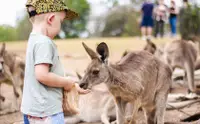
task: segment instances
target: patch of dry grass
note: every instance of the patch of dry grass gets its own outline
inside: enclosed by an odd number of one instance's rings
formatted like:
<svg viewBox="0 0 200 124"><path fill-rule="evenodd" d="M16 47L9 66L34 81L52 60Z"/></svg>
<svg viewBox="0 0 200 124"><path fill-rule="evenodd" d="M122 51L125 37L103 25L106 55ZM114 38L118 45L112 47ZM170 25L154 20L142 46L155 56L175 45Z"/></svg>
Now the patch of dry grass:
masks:
<svg viewBox="0 0 200 124"><path fill-rule="evenodd" d="M87 45L93 48L95 48L96 44L102 42L107 42L111 50L111 52L120 52L125 50L126 49L134 50L143 48L145 41L142 41L140 38L136 37L129 37L127 38L98 38L80 39L72 39L60 40L56 40L55 42L58 46L59 51L61 52L65 52L74 53L74 52L81 53L83 52L83 46L82 48L81 42L86 42ZM21 52L25 52L27 43L27 41L17 41L13 42L7 42L7 49L12 51ZM164 43L170 41L172 41L172 39L166 38L162 39L153 39L153 43L154 42L157 44Z"/></svg>
<svg viewBox="0 0 200 124"><path fill-rule="evenodd" d="M74 39L56 40L55 42L58 48L62 63L63 63L66 70L73 71L78 71L83 72L90 60L85 51L81 43L84 42L90 47L95 50L97 44L101 42L106 42L108 45L110 49L110 60L113 62L119 60L122 54L125 50L141 50L144 46L146 42L141 40L139 37L129 37L125 38L99 38L79 39ZM7 45L6 49L10 51L12 51L22 56L25 56L26 51L27 41L17 41L15 42L10 42L6 43ZM153 39L152 41L156 43L156 44L160 44L172 41L172 39L166 38L162 39ZM84 57L80 59L66 58L62 57L62 56L66 55L64 54L82 56Z"/></svg>

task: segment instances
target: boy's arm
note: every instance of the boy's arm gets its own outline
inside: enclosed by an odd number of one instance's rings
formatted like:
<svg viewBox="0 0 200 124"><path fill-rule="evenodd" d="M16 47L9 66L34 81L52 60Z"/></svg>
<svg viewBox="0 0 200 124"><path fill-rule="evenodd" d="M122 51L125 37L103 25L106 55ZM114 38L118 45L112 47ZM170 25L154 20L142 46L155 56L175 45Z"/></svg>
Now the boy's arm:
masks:
<svg viewBox="0 0 200 124"><path fill-rule="evenodd" d="M37 80L41 83L50 87L64 87L65 90L70 90L75 84L75 82L73 80L67 79L64 77L59 76L53 73L49 72L50 65L48 64L43 63L41 64L35 65L35 75Z"/></svg>
<svg viewBox="0 0 200 124"><path fill-rule="evenodd" d="M50 66L54 65L53 64L53 59L55 55L53 47L49 42L44 42L40 43L36 43L36 44L34 48L34 60L35 72L36 80L37 80L41 83L51 87L64 87L67 91L67 89L71 89L73 87L74 83L73 81L70 81L61 76L55 74L50 72Z"/></svg>
<svg viewBox="0 0 200 124"><path fill-rule="evenodd" d="M68 79L64 77L59 76L53 73L49 72L49 69L50 65L48 64L39 64L35 66L35 75L37 80L41 83L50 87L60 87L60 88L64 87L64 89L68 91L72 89L72 87L76 87L80 95L81 94L86 94L90 92L90 90L85 90L81 88L80 87L79 85L72 80Z"/></svg>
<svg viewBox="0 0 200 124"><path fill-rule="evenodd" d="M89 92L89 90L85 90L80 88L74 80L65 78L65 77L60 76L53 73L48 70L50 70L50 66L52 66L53 62L53 58L54 54L52 45L48 43L38 43L34 48L34 63L35 69L34 67L36 79L37 80L41 83L50 87L60 87L60 88L64 87L65 90L71 90L72 87L75 86L80 94L85 94Z"/></svg>

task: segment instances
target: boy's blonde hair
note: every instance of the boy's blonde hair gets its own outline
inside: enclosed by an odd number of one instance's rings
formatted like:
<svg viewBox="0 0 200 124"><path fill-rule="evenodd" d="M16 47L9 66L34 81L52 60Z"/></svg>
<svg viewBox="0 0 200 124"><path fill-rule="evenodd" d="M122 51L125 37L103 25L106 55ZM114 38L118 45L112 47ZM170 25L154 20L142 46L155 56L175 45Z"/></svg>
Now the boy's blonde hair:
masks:
<svg viewBox="0 0 200 124"><path fill-rule="evenodd" d="M30 19L29 19L32 24L36 22L40 22L44 20L45 16L45 15L49 14L47 13L43 14L40 14L30 17ZM29 6L27 9L28 12L34 11L36 9L32 6Z"/></svg>

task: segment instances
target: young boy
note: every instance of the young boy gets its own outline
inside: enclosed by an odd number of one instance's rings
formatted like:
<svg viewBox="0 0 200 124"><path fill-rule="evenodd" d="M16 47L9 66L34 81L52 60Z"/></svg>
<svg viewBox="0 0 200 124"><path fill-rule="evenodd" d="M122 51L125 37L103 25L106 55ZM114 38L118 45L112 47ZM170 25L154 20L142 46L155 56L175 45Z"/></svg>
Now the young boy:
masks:
<svg viewBox="0 0 200 124"><path fill-rule="evenodd" d="M31 23L33 28L29 38L28 43L26 57L26 62L25 73L23 94L22 101L21 110L24 115L25 120L24 121L25 124L29 123L40 124L64 124L64 117L62 107L62 99L63 97L62 90L69 90L75 86L80 94L85 94L89 92L89 90L84 90L80 88L78 84L75 83L75 81L64 78L64 70L62 65L59 59L57 48L52 39L60 32L61 24L65 19L72 19L78 16L78 14L68 9L62 0L28 0L26 5L30 18ZM28 117L28 121L26 120Z"/></svg>

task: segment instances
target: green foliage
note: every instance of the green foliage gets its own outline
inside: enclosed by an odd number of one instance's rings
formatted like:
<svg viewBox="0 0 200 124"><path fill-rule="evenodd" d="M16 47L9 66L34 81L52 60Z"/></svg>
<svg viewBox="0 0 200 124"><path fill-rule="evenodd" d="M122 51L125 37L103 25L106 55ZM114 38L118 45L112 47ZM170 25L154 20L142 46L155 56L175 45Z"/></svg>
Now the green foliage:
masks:
<svg viewBox="0 0 200 124"><path fill-rule="evenodd" d="M180 13L180 32L183 39L187 39L186 40L191 38L192 37L196 36L200 36L200 8L196 6L188 6L188 7L181 10Z"/></svg>
<svg viewBox="0 0 200 124"><path fill-rule="evenodd" d="M130 1L134 4L140 5L147 0L132 0Z"/></svg>
<svg viewBox="0 0 200 124"><path fill-rule="evenodd" d="M6 25L1 25L0 28L0 39L1 43L3 41L12 41L17 39L17 36L16 29L10 26Z"/></svg>
<svg viewBox="0 0 200 124"><path fill-rule="evenodd" d="M139 23L137 19L138 19L139 15L139 13L134 10L134 9L129 6L117 6L119 7L115 7L112 11L110 11L105 20L105 26L103 30L102 35L103 37L118 36L136 36L140 34Z"/></svg>
<svg viewBox="0 0 200 124"><path fill-rule="evenodd" d="M64 21L64 23L62 25L62 29L65 33L66 37L69 38L79 37L80 34L86 30L86 27L88 19L89 19L90 7L89 2L88 4L87 0L65 0L65 2L69 8L73 10L79 14L79 17L76 19L72 20L68 20Z"/></svg>

